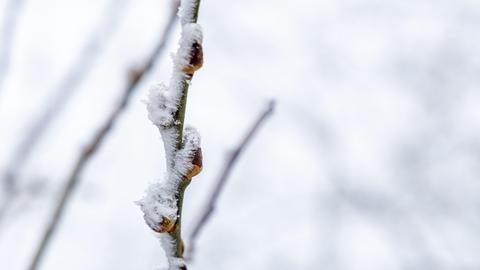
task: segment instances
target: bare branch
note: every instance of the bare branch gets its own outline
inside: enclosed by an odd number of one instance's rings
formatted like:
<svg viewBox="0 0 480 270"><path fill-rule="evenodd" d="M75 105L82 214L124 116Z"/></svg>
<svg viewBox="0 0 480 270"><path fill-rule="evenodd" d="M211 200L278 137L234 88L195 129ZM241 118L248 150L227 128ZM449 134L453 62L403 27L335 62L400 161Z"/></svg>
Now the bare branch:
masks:
<svg viewBox="0 0 480 270"><path fill-rule="evenodd" d="M116 123L120 115L128 105L131 95L138 87L139 83L144 77L153 67L155 62L163 51L171 35L176 17L177 6L174 5L170 14L167 24L159 41L154 50L142 68L131 72L128 84L124 90L119 102L105 121L97 133L90 142L84 149L76 163L69 177L62 193L61 197L56 206L54 213L49 222L46 230L39 245L29 268L31 270L37 269L43 255L62 217L65 208L72 193L80 180L80 176L87 163L101 146L109 132Z"/></svg>
<svg viewBox="0 0 480 270"><path fill-rule="evenodd" d="M99 23L100 29L95 30L88 42L81 50L77 58L71 66L71 68L63 78L54 91L54 96L48 103L44 111L40 113L38 118L30 125L25 135L21 140L18 148L7 166L3 181L5 189L5 196L8 197L7 202L17 194L16 185L16 181L23 168L23 167L37 145L41 140L46 131L53 121L58 111L62 110L79 87L100 54L105 40L113 33L118 21L122 16L126 8L125 0L120 1L116 0L112 0L106 8ZM3 205L0 211L0 220L5 210Z"/></svg>
<svg viewBox="0 0 480 270"><path fill-rule="evenodd" d="M191 260L194 252L196 239L203 228L207 223L215 208L215 205L226 182L239 157L253 137L258 131L261 126L265 121L273 112L275 104L275 101L271 100L268 104L266 109L262 112L254 124L240 143L229 155L227 160L216 182L215 187L204 209L189 238L189 243L188 256Z"/></svg>

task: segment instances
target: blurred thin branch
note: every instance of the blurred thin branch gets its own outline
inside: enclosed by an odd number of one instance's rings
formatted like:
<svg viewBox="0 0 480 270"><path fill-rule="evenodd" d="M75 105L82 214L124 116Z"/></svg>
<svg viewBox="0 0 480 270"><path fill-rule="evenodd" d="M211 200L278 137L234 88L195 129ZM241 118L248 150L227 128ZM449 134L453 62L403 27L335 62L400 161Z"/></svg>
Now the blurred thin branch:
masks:
<svg viewBox="0 0 480 270"><path fill-rule="evenodd" d="M7 6L4 13L4 19L2 31L2 38L0 41L0 91L4 90L3 89L3 84L5 80L7 75L10 62L12 46L18 22L19 16L23 7L25 6L25 0L11 0L7 2Z"/></svg>
<svg viewBox="0 0 480 270"><path fill-rule="evenodd" d="M119 102L101 126L96 135L91 140L84 149L75 164L68 179L60 198L56 206L52 217L49 222L29 268L31 270L37 269L43 255L62 217L67 203L79 181L82 172L88 162L101 146L104 141L121 114L128 105L131 95L138 87L139 83L152 68L159 56L164 50L174 28L176 19L176 12L178 8L176 0L169 15L167 24L159 40L157 45L143 67L131 71L129 75L129 81L123 92Z"/></svg>
<svg viewBox="0 0 480 270"><path fill-rule="evenodd" d="M189 238L189 249L187 254L189 259L193 258L193 254L195 250L195 243L201 231L207 223L213 213L215 206L232 170L241 154L258 131L267 118L273 113L275 105L275 101L271 100L264 111L260 115L241 142L228 156L224 166L217 180L213 191L209 198L209 199L192 232Z"/></svg>
<svg viewBox="0 0 480 270"><path fill-rule="evenodd" d="M96 29L88 41L82 49L73 63L70 70L66 74L54 90L54 97L49 101L44 111L39 113L39 117L33 121L26 132L26 134L21 140L18 148L7 166L3 181L5 196L4 204L0 208L0 220L2 219L10 204L11 198L15 197L18 192L16 185L17 180L26 162L50 125L52 124L57 113L62 110L79 87L92 68L91 67L100 54L107 38L113 33L126 8L126 4L127 0L111 0L105 9L104 14L100 15L100 20Z"/></svg>

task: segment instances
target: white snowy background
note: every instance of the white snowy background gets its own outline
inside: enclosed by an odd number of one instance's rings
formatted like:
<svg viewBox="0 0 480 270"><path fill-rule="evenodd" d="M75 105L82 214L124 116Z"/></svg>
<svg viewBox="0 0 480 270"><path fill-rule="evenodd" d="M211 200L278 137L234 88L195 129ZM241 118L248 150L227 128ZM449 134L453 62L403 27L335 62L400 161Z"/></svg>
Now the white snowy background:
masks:
<svg viewBox="0 0 480 270"><path fill-rule="evenodd" d="M186 235L206 199L228 151L237 144L270 97L277 99L276 112L253 140L235 168L210 222L199 238L195 260L188 269L353 269L358 270L393 269L480 269L480 2L475 0L299 0L239 1L203 0L199 19L204 31L205 66L195 75L189 95L186 120L201 131L205 170L188 187L183 216ZM162 176L165 170L162 144L158 130L150 123L143 103L150 85L169 79L172 65L168 54L176 49L178 26L167 50L158 59L155 68L142 82L127 108L97 154L86 167L40 268L47 270L155 269L167 265L159 243L145 224L135 200L139 200L148 184ZM116 103L127 80L127 71L144 61L156 43L166 22L170 2L166 0L118 0L116 28L99 43L98 54L74 95L57 116L31 157L20 178L21 194L14 198L7 214L0 222L0 270L26 269L73 164L80 152ZM0 173L4 171L25 132L38 114L48 106L60 83L111 6L111 0L23 0L13 37L8 69L0 91ZM0 24L5 22L7 0L0 3Z"/></svg>

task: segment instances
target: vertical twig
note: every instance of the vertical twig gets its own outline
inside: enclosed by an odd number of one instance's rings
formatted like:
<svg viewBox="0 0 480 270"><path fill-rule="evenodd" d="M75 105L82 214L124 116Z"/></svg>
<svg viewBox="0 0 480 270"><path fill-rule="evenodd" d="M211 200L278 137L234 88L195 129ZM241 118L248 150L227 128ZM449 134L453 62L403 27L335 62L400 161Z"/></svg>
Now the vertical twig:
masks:
<svg viewBox="0 0 480 270"><path fill-rule="evenodd" d="M0 220L2 219L9 206L13 198L18 192L16 185L17 179L30 155L42 138L45 132L53 121L56 115L67 103L81 84L81 83L91 69L90 68L100 53L105 39L113 33L121 14L125 9L125 0L111 0L105 11L105 15L101 16L100 24L100 29L95 31L87 44L82 49L72 66L55 90L54 96L45 109L27 130L26 134L21 140L18 148L7 166L5 174L2 180L5 190L4 194L5 198L4 203L0 208Z"/></svg>
<svg viewBox="0 0 480 270"><path fill-rule="evenodd" d="M154 184L147 190L147 194L139 203L143 212L146 223L155 231L161 233L162 244L166 252L170 270L187 269L183 259L184 247L181 235L181 222L184 193L191 180L201 169L201 160L200 137L194 128L184 128L186 106L188 91L193 75L203 64L202 31L197 22L200 0L181 0L180 13L182 32L177 53L174 59L174 68L169 86L161 85L151 90L147 106L150 120L158 127L161 134L165 149L167 168L167 178L164 182Z"/></svg>
<svg viewBox="0 0 480 270"><path fill-rule="evenodd" d="M213 191L209 197L209 199L197 222L194 226L188 242L189 246L187 255L190 260L193 256L195 247L195 244L199 234L213 213L215 205L226 182L239 157L253 137L258 131L261 126L269 116L273 113L275 103L272 99L268 104L266 109L261 113L253 125L237 147L233 149L228 156L224 166L217 180Z"/></svg>
<svg viewBox="0 0 480 270"><path fill-rule="evenodd" d="M184 195L186 188L189 184L191 179L186 178L188 177L183 177L179 186L176 194L178 211L176 216L178 216L174 231L169 234L174 240L174 256L178 258L183 258L184 247L183 242L181 235L181 223ZM188 91L191 81L193 77L193 73L188 74L182 82L182 90L180 103L177 111L174 117L174 122L180 123L176 125L175 124L177 136L177 140L176 151L181 150L183 143L182 141L186 107ZM182 18L183 24L190 23L197 23L200 1L201 0L194 0L194 5L193 9L194 11L191 18ZM186 269L185 264L182 268Z"/></svg>
<svg viewBox="0 0 480 270"><path fill-rule="evenodd" d="M72 193L80 180L80 176L87 163L101 146L103 142L121 114L128 105L132 93L136 90L139 83L152 68L155 62L163 51L168 41L172 31L176 17L175 15L177 8L175 4L170 14L167 24L157 45L143 67L130 73L128 85L125 87L120 100L109 116L102 125L97 133L87 145L77 161L69 177L59 200L55 208L53 215L48 224L45 232L36 251L33 259L29 268L31 270L37 269L43 255L44 254L61 219L65 208Z"/></svg>

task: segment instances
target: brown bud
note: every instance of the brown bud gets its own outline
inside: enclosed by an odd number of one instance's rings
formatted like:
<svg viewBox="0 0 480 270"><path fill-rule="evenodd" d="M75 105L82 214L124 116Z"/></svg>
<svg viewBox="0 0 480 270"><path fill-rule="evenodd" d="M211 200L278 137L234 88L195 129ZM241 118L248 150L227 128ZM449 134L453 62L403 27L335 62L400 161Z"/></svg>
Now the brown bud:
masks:
<svg viewBox="0 0 480 270"><path fill-rule="evenodd" d="M154 231L160 233L164 233L173 231L175 223L176 222L165 217L164 216L162 220L160 223L157 227L153 229Z"/></svg>
<svg viewBox="0 0 480 270"><path fill-rule="evenodd" d="M179 247L180 249L180 254L182 254L183 256L185 249L185 245L183 239L180 239Z"/></svg>
<svg viewBox="0 0 480 270"><path fill-rule="evenodd" d="M192 169L187 173L186 177L189 179L199 174L201 171L203 167L202 165L203 161L202 152L201 148L199 148L195 151L194 156L192 162Z"/></svg>
<svg viewBox="0 0 480 270"><path fill-rule="evenodd" d="M203 49L201 44L197 42L195 42L192 46L190 54L190 57L189 64L184 67L183 67L182 71L186 73L186 74L193 75L193 73L202 67L203 63Z"/></svg>

